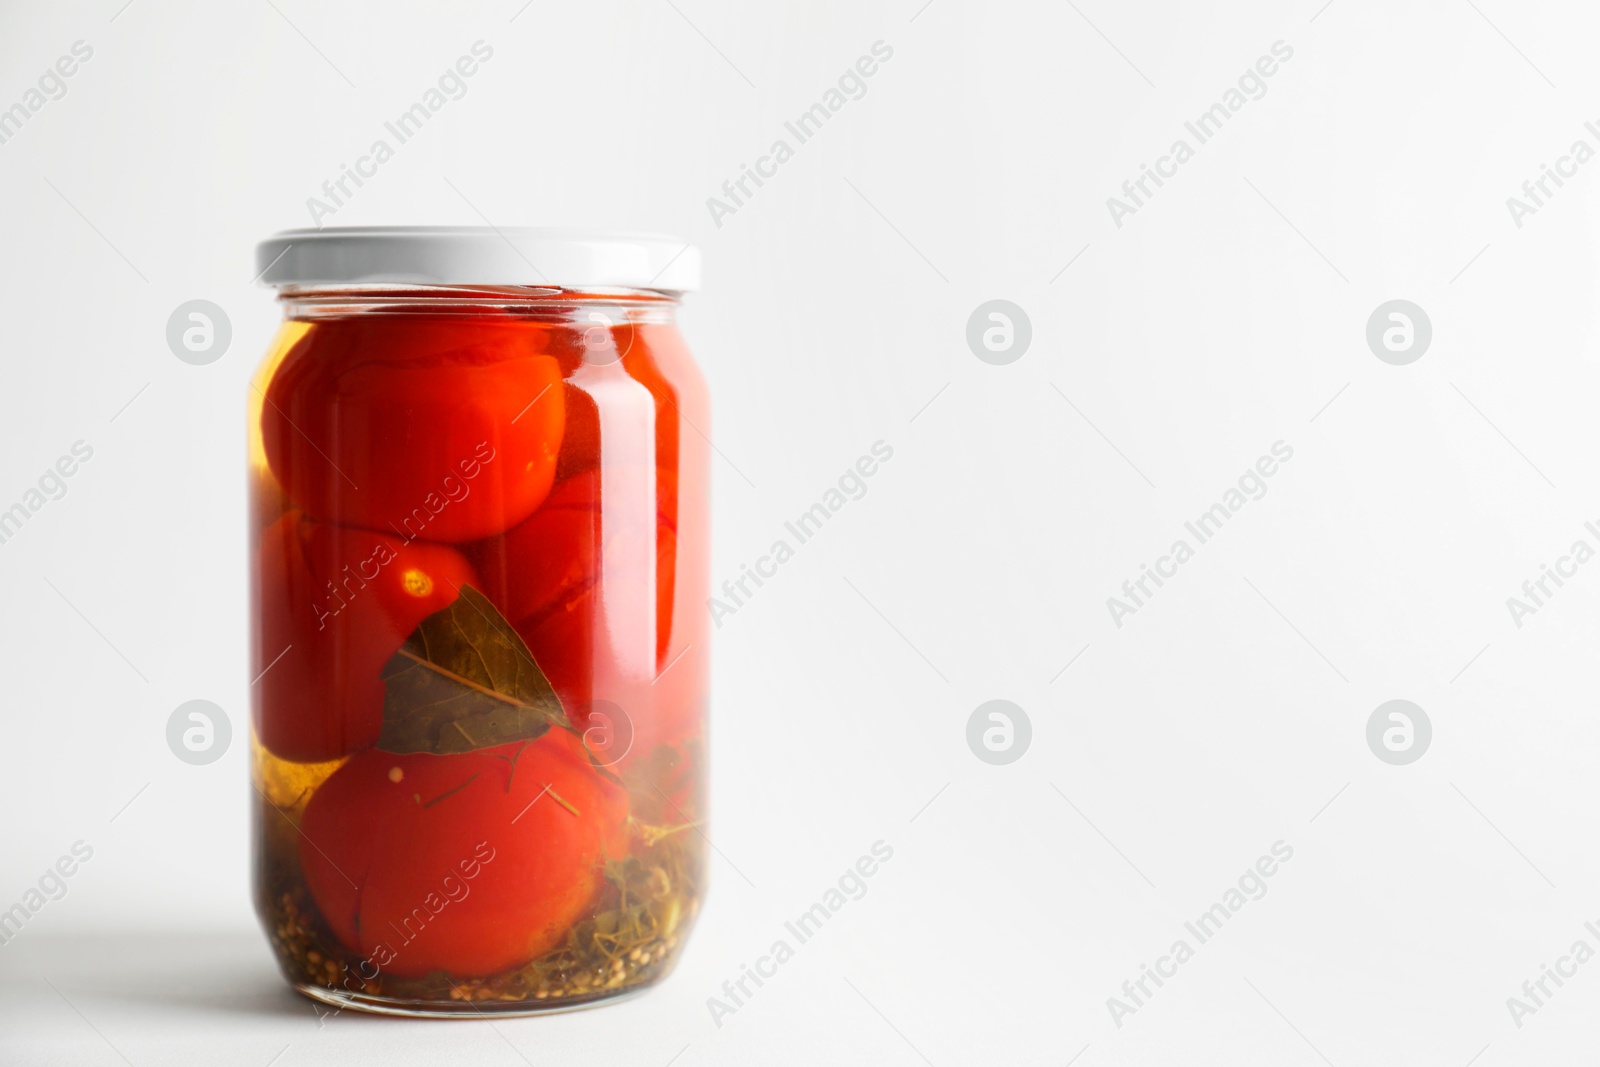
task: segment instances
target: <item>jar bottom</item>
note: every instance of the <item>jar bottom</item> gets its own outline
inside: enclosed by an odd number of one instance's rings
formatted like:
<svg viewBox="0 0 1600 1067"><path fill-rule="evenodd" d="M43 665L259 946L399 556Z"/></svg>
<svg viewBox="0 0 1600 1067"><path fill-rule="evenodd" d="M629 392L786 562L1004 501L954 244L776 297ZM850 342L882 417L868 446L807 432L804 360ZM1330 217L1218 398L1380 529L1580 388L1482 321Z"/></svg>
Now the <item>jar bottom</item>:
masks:
<svg viewBox="0 0 1600 1067"><path fill-rule="evenodd" d="M294 991L312 1000L337 1009L400 1017L445 1019L510 1018L571 1012L619 1003L639 997L651 989L653 985L536 1001L453 1000L447 1001L419 1000L368 995L297 982L289 982Z"/></svg>

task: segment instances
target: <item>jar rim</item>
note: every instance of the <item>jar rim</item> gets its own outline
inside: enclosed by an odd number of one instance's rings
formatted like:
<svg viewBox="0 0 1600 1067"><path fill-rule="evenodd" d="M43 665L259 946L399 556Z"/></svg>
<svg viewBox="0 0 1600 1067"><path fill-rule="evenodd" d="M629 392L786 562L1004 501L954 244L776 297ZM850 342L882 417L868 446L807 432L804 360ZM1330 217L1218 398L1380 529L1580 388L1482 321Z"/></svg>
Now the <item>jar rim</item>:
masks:
<svg viewBox="0 0 1600 1067"><path fill-rule="evenodd" d="M284 230L257 245L257 282L274 287L339 287L359 285L523 287L561 289L632 289L680 295L699 286L700 253L691 243L668 235L600 230L526 227L372 226Z"/></svg>
<svg viewBox="0 0 1600 1067"><path fill-rule="evenodd" d="M276 293L287 320L331 320L362 316L476 317L485 313L558 322L600 312L635 322L671 322L681 299L678 293L658 290L465 285L381 284L280 284Z"/></svg>

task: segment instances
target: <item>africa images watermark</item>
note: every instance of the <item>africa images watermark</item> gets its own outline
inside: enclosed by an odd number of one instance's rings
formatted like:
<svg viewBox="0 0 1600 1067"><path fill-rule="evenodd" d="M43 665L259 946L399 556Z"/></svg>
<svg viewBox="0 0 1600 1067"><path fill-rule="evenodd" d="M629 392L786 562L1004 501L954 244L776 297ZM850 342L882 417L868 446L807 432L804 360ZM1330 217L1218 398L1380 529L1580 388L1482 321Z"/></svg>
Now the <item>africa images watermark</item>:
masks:
<svg viewBox="0 0 1600 1067"><path fill-rule="evenodd" d="M724 616L736 614L755 594L748 584L753 582L757 590L777 574L779 567L794 557L797 546L805 544L820 531L825 523L852 501L858 500L866 495L870 478L894 456L893 447L880 439L837 479L837 485L826 490L821 499L793 520L784 524L785 531L794 539L794 544L781 537L773 542L768 553L757 558L754 565L742 564L738 578L724 580L721 588L724 600L713 595L706 601L714 622L719 629Z"/></svg>
<svg viewBox="0 0 1600 1067"><path fill-rule="evenodd" d="M486 439L477 443L473 455L457 462L460 478L453 470L441 478L438 490L428 492L417 506L397 524L393 518L387 519L389 527L407 546L419 539L427 525L453 503L464 501L471 492L471 483L498 455ZM317 593L318 601L312 605L320 631L325 629L328 619L339 614L371 581L375 581L382 569L400 557L386 536L374 539L370 554L353 565L346 563L339 574L326 582L326 593ZM424 576L409 580L408 589L428 580Z"/></svg>
<svg viewBox="0 0 1600 1067"><path fill-rule="evenodd" d="M375 140L364 155L357 157L354 165L342 164L338 176L324 181L321 191L326 200L313 195L305 203L313 223L320 228L322 218L336 214L354 195L351 183L358 189L378 174L378 168L393 159L397 148L412 139L432 117L442 111L449 102L462 99L468 93L468 81L494 54L493 48L481 39L470 45L470 54L463 54L437 78L436 85L428 88L417 101L391 121L384 122L384 129L394 140L393 146L384 136Z"/></svg>
<svg viewBox="0 0 1600 1067"><path fill-rule="evenodd" d="M1140 563L1141 573L1137 578L1125 580L1122 586L1123 597L1107 597L1106 605L1116 629L1122 628L1125 617L1137 614L1166 582L1177 575L1179 567L1194 557L1198 546L1202 546L1212 539L1232 517L1243 509L1249 501L1262 499L1268 492L1267 480L1277 473L1282 463L1288 463L1295 451L1282 439L1271 445L1270 455L1263 455L1238 478L1236 485L1227 489L1218 503L1213 504L1193 520L1185 522L1184 528L1194 539L1196 545L1181 537L1173 543L1167 554L1157 558L1154 567Z"/></svg>
<svg viewBox="0 0 1600 1067"><path fill-rule="evenodd" d="M49 103L64 98L68 92L67 80L77 73L81 65L88 62L94 55L93 47L83 40L77 40L70 47L70 53L61 56L37 78L35 86L26 89L17 102L0 110L0 145L6 144L20 132L23 126Z"/></svg>
<svg viewBox="0 0 1600 1067"><path fill-rule="evenodd" d="M63 855L38 878L36 886L29 887L18 902L0 913L0 945L8 944L48 903L59 900L66 896L69 888L67 881L94 855L93 847L81 839L71 844L70 855Z"/></svg>
<svg viewBox="0 0 1600 1067"><path fill-rule="evenodd" d="M810 941L831 917L840 912L849 902L861 900L868 892L868 882L894 855L894 848L881 839L871 844L870 853L859 857L823 894L820 900L793 920L784 923L784 930L795 940L792 945L788 938L780 937L770 947L767 953L757 958L753 966L741 963L739 976L722 983L722 997L710 996L705 1003L715 1025L720 1029L726 1017L735 1014L771 979L778 975L778 967L796 956L796 947Z"/></svg>
<svg viewBox="0 0 1600 1067"><path fill-rule="evenodd" d="M1521 597L1509 596L1505 602L1515 628L1522 628L1526 617L1537 613L1557 591L1578 574L1578 568L1596 556L1596 550L1587 539L1579 538L1571 546L1567 553L1557 558L1554 567L1544 563L1540 563L1540 574L1522 582ZM1600 544L1600 526L1592 521L1585 523L1585 531Z"/></svg>
<svg viewBox="0 0 1600 1067"><path fill-rule="evenodd" d="M1124 224L1124 218L1137 213L1169 179L1176 177L1181 166L1195 157L1197 146L1203 146L1220 132L1226 123L1252 100L1261 100L1268 92L1267 79L1275 75L1281 63L1286 63L1295 55L1292 47L1280 39L1270 46L1270 55L1263 55L1238 78L1236 85L1225 90L1220 100L1192 120L1184 123L1185 130L1196 142L1192 145L1183 137L1174 140L1167 154L1157 157L1154 166L1140 163L1140 176L1123 182L1122 191L1127 200L1114 196L1107 198L1106 205L1112 221L1119 230Z"/></svg>
<svg viewBox="0 0 1600 1067"><path fill-rule="evenodd" d="M343 981L326 983L325 988L336 993L342 988L346 992L359 994L367 991L368 984L376 981L384 968L391 965L451 903L462 903L471 893L470 883L496 856L496 851L486 839L475 846L472 855L462 859L453 867L446 867L438 882L438 889L429 891L396 925L391 921L388 925L396 940L377 940L371 952L353 965L344 962L341 969ZM327 1012L317 1006L318 1028L343 1011L342 1007Z"/></svg>
<svg viewBox="0 0 1600 1067"><path fill-rule="evenodd" d="M1574 978L1580 967L1596 956L1596 950L1585 938L1579 938L1571 946L1568 952L1555 960L1554 966L1541 963L1538 977L1523 981L1520 991L1521 996L1514 995L1507 998L1506 1006L1515 1027L1520 1030L1525 1024L1525 1018L1538 1013L1565 984L1566 980ZM1592 920L1584 923L1585 932L1600 942L1600 927Z"/></svg>
<svg viewBox="0 0 1600 1067"><path fill-rule="evenodd" d="M827 89L819 102L813 104L793 120L784 122L785 132L794 139L794 146L784 136L774 140L766 153L756 159L754 166L743 164L737 177L724 181L721 191L725 199L714 196L707 198L706 205L714 224L721 229L724 217L736 214L767 181L777 176L780 167L794 157L796 146L805 144L822 129L824 125L850 101L862 99L868 92L868 80L894 56L894 49L883 40L873 42L869 53L861 56L838 77L836 85Z"/></svg>
<svg viewBox="0 0 1600 1067"><path fill-rule="evenodd" d="M1596 149L1586 140L1579 138L1574 141L1566 154L1558 157L1553 168L1548 164L1541 163L1540 176L1522 182L1521 193L1525 199L1513 196L1507 198L1506 204L1511 220L1519 230L1524 226L1526 218L1536 214L1565 184L1564 179L1571 179L1577 176L1579 168L1595 157ZM1584 130L1600 144L1600 125L1591 120L1584 123Z"/></svg>
<svg viewBox="0 0 1600 1067"><path fill-rule="evenodd" d="M39 476L36 486L27 489L18 502L0 510L0 544L4 544L15 538L25 524L49 502L62 499L69 490L68 479L79 471L81 464L87 463L94 455L94 448L82 439L73 443L68 454L62 455Z"/></svg>
<svg viewBox="0 0 1600 1067"><path fill-rule="evenodd" d="M1182 936L1174 941L1166 954L1156 958L1154 967L1141 962L1139 977L1123 981L1120 996L1107 997L1106 1005L1116 1028L1121 1029L1125 1018L1146 1007L1157 991L1178 974L1179 968L1195 956L1197 948L1209 942L1233 916L1242 911L1248 902L1261 900L1268 893L1268 880L1294 856L1294 848L1281 839L1272 844L1269 855L1262 855L1222 894L1221 899L1193 920L1184 922L1184 929L1194 940L1194 945Z"/></svg>

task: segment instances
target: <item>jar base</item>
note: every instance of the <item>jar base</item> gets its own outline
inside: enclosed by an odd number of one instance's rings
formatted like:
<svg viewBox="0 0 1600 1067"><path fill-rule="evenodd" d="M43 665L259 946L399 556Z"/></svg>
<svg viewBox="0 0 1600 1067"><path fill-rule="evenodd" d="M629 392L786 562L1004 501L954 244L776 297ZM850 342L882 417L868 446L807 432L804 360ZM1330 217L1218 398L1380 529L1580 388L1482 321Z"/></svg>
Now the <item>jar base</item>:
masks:
<svg viewBox="0 0 1600 1067"><path fill-rule="evenodd" d="M342 1011L348 1009L373 1014L412 1018L460 1019L485 1018L508 1018L572 1012L619 1003L641 996L652 987L646 986L579 997L550 998L542 1001L421 1001L371 996L291 981L291 988L307 998Z"/></svg>

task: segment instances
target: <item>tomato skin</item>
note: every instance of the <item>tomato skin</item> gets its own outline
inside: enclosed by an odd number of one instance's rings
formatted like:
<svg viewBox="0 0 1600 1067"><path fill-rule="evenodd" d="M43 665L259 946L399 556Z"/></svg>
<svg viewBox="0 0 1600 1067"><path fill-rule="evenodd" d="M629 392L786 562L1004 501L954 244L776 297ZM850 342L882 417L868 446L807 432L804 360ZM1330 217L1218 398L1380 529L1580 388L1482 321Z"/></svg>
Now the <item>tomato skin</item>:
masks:
<svg viewBox="0 0 1600 1067"><path fill-rule="evenodd" d="M609 528L602 525L601 472L592 469L557 483L545 503L529 520L475 549L488 594L507 617L515 622L535 622L583 595L596 579L596 568L606 562L602 542L613 538L637 536L654 525L658 541L669 546L675 542L676 510L676 481L671 471L657 469L655 485L656 514L613 517ZM665 579L658 567L658 581L665 581L667 596L657 598L671 607L670 565Z"/></svg>
<svg viewBox="0 0 1600 1067"><path fill-rule="evenodd" d="M500 533L528 517L543 501L553 482L564 428L565 395L559 359L542 353L545 333L526 324L493 321L411 320L401 316L342 323L336 331L311 330L286 356L274 374L261 409L263 443L270 469L294 503L315 519L446 542L470 541Z"/></svg>
<svg viewBox="0 0 1600 1067"><path fill-rule="evenodd" d="M260 743L280 758L305 763L331 760L376 743L381 731L384 701L383 667L423 619L457 600L459 585L479 582L471 564L455 549L309 521L299 511L290 511L262 533L255 576L260 627L254 669L259 675L255 723Z"/></svg>
<svg viewBox="0 0 1600 1067"><path fill-rule="evenodd" d="M556 484L543 505L530 519L490 542L478 547L476 553L485 581L485 592L514 624L543 613L582 594L592 583L599 538L598 471L588 471Z"/></svg>
<svg viewBox="0 0 1600 1067"><path fill-rule="evenodd" d="M565 385L565 427L555 478L562 480L597 467L600 461L600 436L599 417L595 399L587 392L568 381Z"/></svg>
<svg viewBox="0 0 1600 1067"><path fill-rule="evenodd" d="M515 743L455 755L395 754L374 750L358 754L324 783L306 807L300 853L308 887L332 930L346 947L372 959L384 974L419 978L435 970L458 975L489 975L520 965L556 947L573 924L586 914L604 883L604 863L624 856L628 841L626 793L594 771L575 736L557 729L526 745Z"/></svg>
<svg viewBox="0 0 1600 1067"><path fill-rule="evenodd" d="M650 686L670 648L678 535L674 531L677 481L668 470L656 470L654 515L606 515L601 498L602 473L588 470L557 484L542 508L514 530L476 548L486 594L517 629L576 725L586 727L590 702L600 699L621 706L642 745L650 742L661 714L656 708L669 689ZM654 617L654 643L644 643L638 624ZM602 595L619 598L608 618ZM653 551L654 583L644 568ZM604 567L607 590L603 594L600 570ZM626 616L634 630L617 622Z"/></svg>
<svg viewBox="0 0 1600 1067"><path fill-rule="evenodd" d="M656 586L656 637L655 648L626 647L606 633L603 622L599 588L590 574L588 580L571 584L559 595L513 624L569 710L581 716L581 708L596 696L621 701L623 691L639 683L648 684L663 664L661 654L669 639L675 536L670 529L660 528L657 533Z"/></svg>

